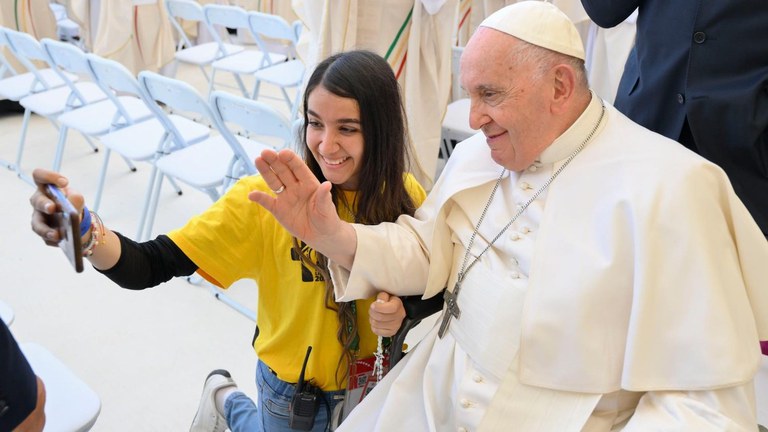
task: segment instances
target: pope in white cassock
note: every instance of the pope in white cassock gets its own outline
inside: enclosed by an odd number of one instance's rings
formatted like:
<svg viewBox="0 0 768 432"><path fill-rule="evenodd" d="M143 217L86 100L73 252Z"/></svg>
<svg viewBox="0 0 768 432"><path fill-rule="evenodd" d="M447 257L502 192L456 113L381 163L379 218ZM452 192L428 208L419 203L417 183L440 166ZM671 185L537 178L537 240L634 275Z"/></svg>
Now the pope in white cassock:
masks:
<svg viewBox="0 0 768 432"><path fill-rule="evenodd" d="M416 215L371 227L340 222L331 201L329 183L319 184L295 153L266 151L255 162L272 189L286 188L277 196L253 191L250 198L271 211L292 233L333 260L331 268L340 301L369 297L381 289L400 295L437 296L447 286L446 306L435 327L346 419L339 431L445 431L450 430L527 431L756 431L753 379L760 360L758 339L768 339L768 242L735 194L723 170L676 143L635 124L589 90L583 65L584 49L577 31L561 10L544 1L524 1L506 7L488 17L469 41L461 61L462 84L471 97L470 124L482 132L458 145L430 195Z"/></svg>

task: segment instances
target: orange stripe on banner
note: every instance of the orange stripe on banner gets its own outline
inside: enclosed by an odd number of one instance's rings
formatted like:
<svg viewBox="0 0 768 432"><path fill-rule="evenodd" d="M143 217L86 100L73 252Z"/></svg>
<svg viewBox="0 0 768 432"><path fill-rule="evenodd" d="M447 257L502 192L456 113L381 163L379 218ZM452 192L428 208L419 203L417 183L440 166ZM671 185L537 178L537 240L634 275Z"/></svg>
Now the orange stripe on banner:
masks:
<svg viewBox="0 0 768 432"><path fill-rule="evenodd" d="M396 80L399 80L399 78L404 68L407 58L407 51L406 51L403 57L403 59L397 71L396 76Z"/></svg>
<svg viewBox="0 0 768 432"><path fill-rule="evenodd" d="M458 28L461 29L466 20L469 16L471 12L471 8L472 7L468 8L466 12L462 18L459 23Z"/></svg>

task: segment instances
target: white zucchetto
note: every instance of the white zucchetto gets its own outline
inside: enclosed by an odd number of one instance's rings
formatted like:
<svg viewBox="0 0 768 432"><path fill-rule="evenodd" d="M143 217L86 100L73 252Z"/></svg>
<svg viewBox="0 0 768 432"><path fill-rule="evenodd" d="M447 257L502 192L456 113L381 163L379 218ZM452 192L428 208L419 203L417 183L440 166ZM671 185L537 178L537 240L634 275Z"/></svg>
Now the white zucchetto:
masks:
<svg viewBox="0 0 768 432"><path fill-rule="evenodd" d="M585 56L584 46L578 31L568 17L562 11L552 4L542 0L526 0L506 6L487 17L480 25L500 31L537 46L584 60Z"/></svg>

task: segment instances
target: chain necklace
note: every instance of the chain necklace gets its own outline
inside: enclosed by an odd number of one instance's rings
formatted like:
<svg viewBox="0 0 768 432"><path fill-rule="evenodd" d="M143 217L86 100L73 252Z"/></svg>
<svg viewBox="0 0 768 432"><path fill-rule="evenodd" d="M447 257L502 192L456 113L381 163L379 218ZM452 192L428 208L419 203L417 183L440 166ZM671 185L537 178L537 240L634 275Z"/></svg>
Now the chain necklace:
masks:
<svg viewBox="0 0 768 432"><path fill-rule="evenodd" d="M446 307L438 333L439 337L443 337L453 316L459 320L460 312L457 301L463 280L467 273L519 217L538 196L543 193L554 180L585 146L594 135L602 121L605 113L605 107L601 99L601 114L593 128L581 143L568 157L565 161L535 193L522 206L518 206L518 210L512 218L473 260L469 262L470 251L479 230L480 226L501 183L503 177L507 170L503 169L496 182L488 200L474 229L466 248L461 268L457 276L457 280L452 291L445 289L443 296Z"/></svg>

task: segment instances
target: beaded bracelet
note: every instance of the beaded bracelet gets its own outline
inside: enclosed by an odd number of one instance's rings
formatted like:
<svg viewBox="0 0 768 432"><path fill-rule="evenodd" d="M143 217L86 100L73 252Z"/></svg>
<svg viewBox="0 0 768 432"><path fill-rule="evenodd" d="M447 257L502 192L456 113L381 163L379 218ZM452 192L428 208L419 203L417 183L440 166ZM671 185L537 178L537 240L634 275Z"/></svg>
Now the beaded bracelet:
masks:
<svg viewBox="0 0 768 432"><path fill-rule="evenodd" d="M88 257L92 255L95 248L100 244L105 244L106 240L106 234L103 222L97 213L91 211L89 214L89 219L92 219L92 224L93 228L91 233L91 237L88 243L82 247L82 252L84 257Z"/></svg>

